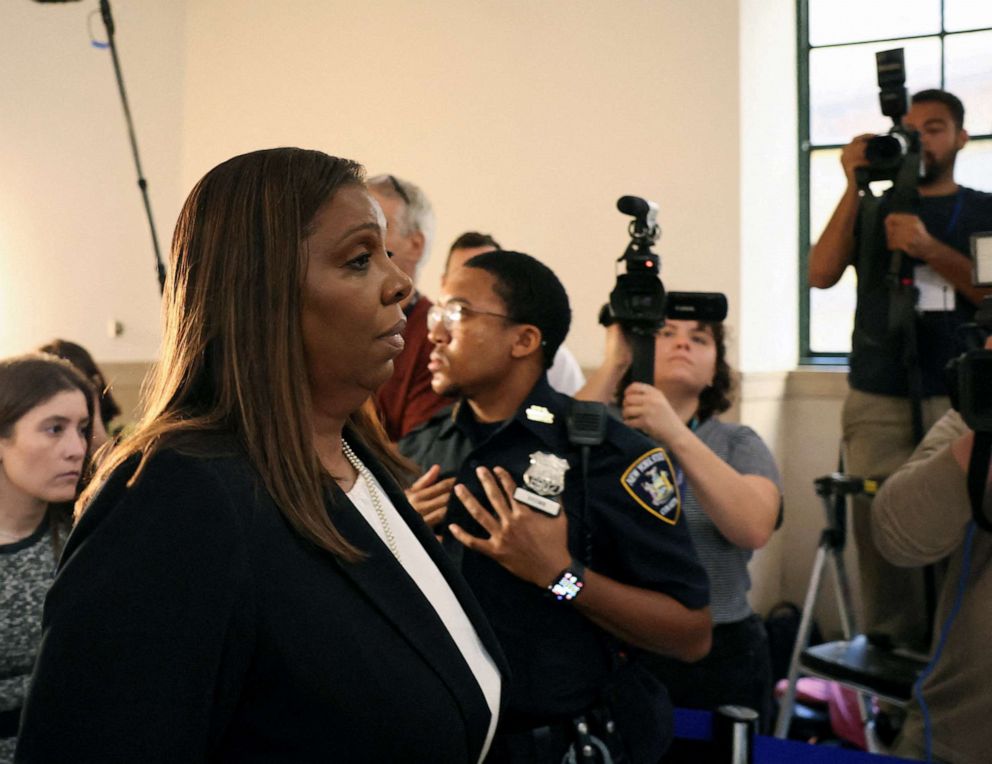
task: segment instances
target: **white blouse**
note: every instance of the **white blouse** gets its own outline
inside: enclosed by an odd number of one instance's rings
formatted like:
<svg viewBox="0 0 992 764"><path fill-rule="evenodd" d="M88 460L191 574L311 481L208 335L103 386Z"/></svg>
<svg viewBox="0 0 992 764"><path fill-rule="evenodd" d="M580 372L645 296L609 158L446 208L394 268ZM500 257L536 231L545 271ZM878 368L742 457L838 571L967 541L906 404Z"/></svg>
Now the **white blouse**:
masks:
<svg viewBox="0 0 992 764"><path fill-rule="evenodd" d="M366 521L385 543L386 534L377 514L369 490L375 490L393 537L401 564L421 590L443 622L473 673L489 707L491 716L488 731L479 761L483 760L488 752L496 729L501 692L501 679L496 666L450 587L437 567L401 516L376 478L367 470L358 470L358 478L347 496L359 510ZM372 480L373 486L368 486L365 475Z"/></svg>

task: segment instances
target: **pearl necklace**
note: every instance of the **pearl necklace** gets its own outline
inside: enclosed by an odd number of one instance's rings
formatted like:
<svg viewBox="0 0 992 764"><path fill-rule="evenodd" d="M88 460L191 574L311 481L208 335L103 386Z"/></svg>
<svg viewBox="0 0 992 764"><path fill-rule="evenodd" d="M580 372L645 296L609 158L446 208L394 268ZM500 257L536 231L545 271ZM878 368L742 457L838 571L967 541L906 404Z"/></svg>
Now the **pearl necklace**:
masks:
<svg viewBox="0 0 992 764"><path fill-rule="evenodd" d="M355 469L360 479L364 480L375 512L382 528L387 547L397 560L401 560L396 542L381 502L380 496L374 485L371 474L365 465L361 462L348 443L342 437L342 449L346 458Z"/></svg>

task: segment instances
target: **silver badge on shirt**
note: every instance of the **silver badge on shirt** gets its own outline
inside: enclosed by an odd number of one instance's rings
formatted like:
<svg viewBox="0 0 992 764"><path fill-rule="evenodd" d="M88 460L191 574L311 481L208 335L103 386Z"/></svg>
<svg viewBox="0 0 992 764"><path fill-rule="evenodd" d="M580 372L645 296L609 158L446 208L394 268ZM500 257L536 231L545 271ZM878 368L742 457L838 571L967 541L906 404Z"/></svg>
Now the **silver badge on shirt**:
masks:
<svg viewBox="0 0 992 764"><path fill-rule="evenodd" d="M530 465L523 475L525 485L539 495L547 497L557 496L563 492L564 488L565 472L570 468L567 460L548 453L535 452L530 454Z"/></svg>

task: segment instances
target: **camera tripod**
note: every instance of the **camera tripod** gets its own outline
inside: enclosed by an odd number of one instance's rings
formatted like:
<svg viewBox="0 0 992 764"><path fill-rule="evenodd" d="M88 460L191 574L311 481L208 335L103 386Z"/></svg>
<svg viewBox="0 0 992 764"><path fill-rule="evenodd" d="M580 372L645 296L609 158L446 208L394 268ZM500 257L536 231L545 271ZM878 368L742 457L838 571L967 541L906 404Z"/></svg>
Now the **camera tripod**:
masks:
<svg viewBox="0 0 992 764"><path fill-rule="evenodd" d="M815 676L853 688L857 692L860 715L869 752L884 751L875 732L875 713L872 706L872 696L898 706L905 706L911 697L913 684L927 663L871 644L857 628L849 579L843 557L846 540L846 514L848 497L860 494L874 495L879 484L875 481L839 473L833 473L814 480L816 492L823 502L827 523L821 535L804 603L802 616L789 667L787 690L781 701L774 732L775 738L786 739L795 707L796 685L800 674ZM828 563L832 567L844 640L809 647L813 613L822 581L823 569Z"/></svg>

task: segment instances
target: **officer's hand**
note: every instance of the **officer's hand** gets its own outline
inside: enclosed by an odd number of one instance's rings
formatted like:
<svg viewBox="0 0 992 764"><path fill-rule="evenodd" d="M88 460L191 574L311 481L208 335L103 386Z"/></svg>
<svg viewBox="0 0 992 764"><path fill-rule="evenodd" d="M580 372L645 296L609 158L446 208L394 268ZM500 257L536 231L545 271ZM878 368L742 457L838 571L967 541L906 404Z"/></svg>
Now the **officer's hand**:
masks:
<svg viewBox="0 0 992 764"><path fill-rule="evenodd" d="M405 491L406 496L411 505L431 528L435 528L446 516L450 495L455 481L454 477L437 480L441 472L439 465L435 464Z"/></svg>
<svg viewBox="0 0 992 764"><path fill-rule="evenodd" d="M628 386L624 392L622 404L622 414L624 422L630 426L640 430L655 440L660 441L670 447L687 429L662 391L652 385L636 382Z"/></svg>
<svg viewBox="0 0 992 764"><path fill-rule="evenodd" d="M921 220L918 216L906 213L890 213L884 220L888 248L892 251L901 251L913 257L926 261L929 257L935 240L929 233Z"/></svg>
<svg viewBox="0 0 992 764"><path fill-rule="evenodd" d="M473 536L454 523L449 526L452 535L462 544L493 559L517 577L542 587L549 585L572 561L567 546L567 522L564 510L553 518L516 501L511 497L517 486L508 472L500 467L495 467L495 476L486 467L478 467L477 474L496 516L491 515L463 484L456 485L454 491L472 517L478 522L489 535L488 539Z"/></svg>
<svg viewBox="0 0 992 764"><path fill-rule="evenodd" d="M841 158L841 164L850 186L855 185L855 169L869 165L865 155L865 148L867 142L874 134L862 134L857 136L848 144L842 149Z"/></svg>

